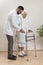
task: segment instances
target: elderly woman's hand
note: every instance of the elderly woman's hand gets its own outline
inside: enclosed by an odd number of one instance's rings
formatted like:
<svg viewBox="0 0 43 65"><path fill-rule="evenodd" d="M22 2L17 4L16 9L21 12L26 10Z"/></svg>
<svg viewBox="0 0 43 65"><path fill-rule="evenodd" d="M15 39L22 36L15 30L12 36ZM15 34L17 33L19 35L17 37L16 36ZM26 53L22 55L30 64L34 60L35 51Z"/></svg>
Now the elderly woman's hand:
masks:
<svg viewBox="0 0 43 65"><path fill-rule="evenodd" d="M29 29L28 32L33 32L33 31Z"/></svg>

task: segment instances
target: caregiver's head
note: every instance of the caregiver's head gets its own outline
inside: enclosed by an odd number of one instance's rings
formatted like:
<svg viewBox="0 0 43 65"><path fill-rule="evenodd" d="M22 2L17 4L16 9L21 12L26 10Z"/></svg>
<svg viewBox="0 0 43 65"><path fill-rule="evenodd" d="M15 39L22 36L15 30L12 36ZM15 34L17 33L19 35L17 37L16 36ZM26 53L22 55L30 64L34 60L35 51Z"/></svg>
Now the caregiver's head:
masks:
<svg viewBox="0 0 43 65"><path fill-rule="evenodd" d="M24 7L22 6L18 6L16 10L16 11L18 15L22 13L24 11Z"/></svg>

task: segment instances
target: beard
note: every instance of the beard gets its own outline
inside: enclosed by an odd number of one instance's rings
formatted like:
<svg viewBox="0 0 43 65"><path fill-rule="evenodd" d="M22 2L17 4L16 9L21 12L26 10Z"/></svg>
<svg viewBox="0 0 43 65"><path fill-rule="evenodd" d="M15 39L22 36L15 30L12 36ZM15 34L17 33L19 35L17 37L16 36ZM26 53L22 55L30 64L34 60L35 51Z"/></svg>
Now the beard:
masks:
<svg viewBox="0 0 43 65"><path fill-rule="evenodd" d="M19 15L19 12L16 13Z"/></svg>

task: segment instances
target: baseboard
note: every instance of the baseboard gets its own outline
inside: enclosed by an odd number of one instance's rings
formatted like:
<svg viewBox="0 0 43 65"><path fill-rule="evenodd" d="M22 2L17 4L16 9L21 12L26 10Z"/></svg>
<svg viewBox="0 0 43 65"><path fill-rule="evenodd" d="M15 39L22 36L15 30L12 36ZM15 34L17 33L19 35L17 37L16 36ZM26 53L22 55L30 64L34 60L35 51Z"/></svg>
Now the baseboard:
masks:
<svg viewBox="0 0 43 65"><path fill-rule="evenodd" d="M39 50L35 50L38 51L43 51L43 49ZM1 52L9 52L7 51L0 51ZM27 50L30 51L35 51L33 50ZM15 52L16 52L16 50L12 51Z"/></svg>

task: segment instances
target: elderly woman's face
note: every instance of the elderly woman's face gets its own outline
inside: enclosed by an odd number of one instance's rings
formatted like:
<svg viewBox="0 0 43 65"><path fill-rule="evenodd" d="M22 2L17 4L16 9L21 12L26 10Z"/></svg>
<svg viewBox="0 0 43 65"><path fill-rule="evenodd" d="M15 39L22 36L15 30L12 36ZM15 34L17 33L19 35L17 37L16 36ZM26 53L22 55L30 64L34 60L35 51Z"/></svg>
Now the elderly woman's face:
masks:
<svg viewBox="0 0 43 65"><path fill-rule="evenodd" d="M26 18L27 14L26 12L23 12L22 15L23 18Z"/></svg>

